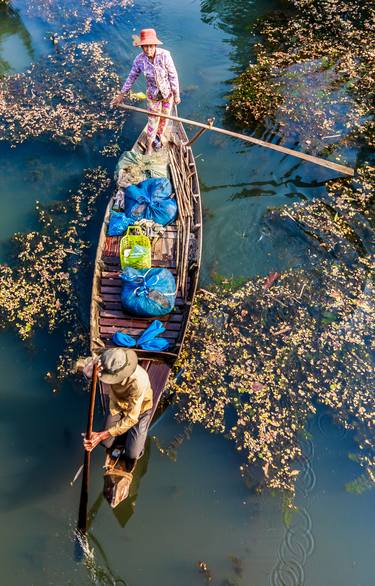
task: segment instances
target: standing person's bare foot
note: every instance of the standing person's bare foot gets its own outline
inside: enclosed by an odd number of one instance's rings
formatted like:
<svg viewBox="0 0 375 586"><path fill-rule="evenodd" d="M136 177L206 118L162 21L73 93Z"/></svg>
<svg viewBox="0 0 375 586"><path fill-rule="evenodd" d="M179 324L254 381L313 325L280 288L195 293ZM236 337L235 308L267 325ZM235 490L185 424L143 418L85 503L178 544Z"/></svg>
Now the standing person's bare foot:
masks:
<svg viewBox="0 0 375 586"><path fill-rule="evenodd" d="M146 151L145 154L147 155L151 155L153 152L152 139L147 139L146 147Z"/></svg>

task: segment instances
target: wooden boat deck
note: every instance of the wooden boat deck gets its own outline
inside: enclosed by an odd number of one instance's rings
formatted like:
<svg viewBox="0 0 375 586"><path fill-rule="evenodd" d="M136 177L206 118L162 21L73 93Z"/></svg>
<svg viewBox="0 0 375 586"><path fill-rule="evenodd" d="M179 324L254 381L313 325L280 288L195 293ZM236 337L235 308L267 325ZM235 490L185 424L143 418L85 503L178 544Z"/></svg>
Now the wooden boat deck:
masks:
<svg viewBox="0 0 375 586"><path fill-rule="evenodd" d="M138 338L146 328L154 321L154 317L136 317L125 313L122 308L120 296L122 283L119 275L121 271L119 259L119 250L121 237L106 237L101 259L102 263L102 268L100 280L100 289L101 307L99 311L99 337L105 347L113 346L111 339L114 333L118 331L125 332ZM166 226L166 231L157 241L152 249L152 267L167 267L176 277L176 255L177 229L175 225ZM178 353L182 327L186 313L186 308L181 289L177 292L175 308L171 313L158 318L167 329L163 336L169 340L171 345L169 351Z"/></svg>
<svg viewBox="0 0 375 586"><path fill-rule="evenodd" d="M186 146L187 138L185 131L181 124L173 124L170 130L170 141L163 147L168 155L170 177L178 207L178 217L174 223L165 227L165 231L159 238L152 241L152 267L166 268L174 274L177 285L177 294L173 312L156 318L162 322L166 329L162 336L170 342L169 350L160 352L151 351L135 348L141 366L148 372L153 393L153 415L156 410L166 384L172 366L177 358L182 346L198 282L202 247L202 212L198 178L194 158L190 147ZM90 341L92 354L99 353L105 348L114 346L112 339L114 333L121 331L137 338L148 328L155 318L130 315L122 308L121 297L122 282L120 278L121 271L119 250L121 237L107 237L107 227L114 200L114 195L108 204L99 238L92 289ZM122 456L114 460L109 449L106 455L105 468L117 471L105 476L104 493L111 506L115 507L126 498L123 490L124 484L121 478L121 471L125 471L125 461ZM143 132L132 149L137 152L142 152ZM123 435L116 438L115 446L123 450ZM108 389L103 385L104 392L108 394Z"/></svg>

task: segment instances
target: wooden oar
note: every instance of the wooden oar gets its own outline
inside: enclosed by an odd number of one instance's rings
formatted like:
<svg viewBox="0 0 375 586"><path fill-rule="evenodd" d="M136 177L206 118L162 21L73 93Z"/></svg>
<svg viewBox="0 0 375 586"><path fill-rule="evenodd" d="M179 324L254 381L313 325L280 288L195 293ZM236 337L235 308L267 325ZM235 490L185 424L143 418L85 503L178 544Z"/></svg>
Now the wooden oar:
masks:
<svg viewBox="0 0 375 586"><path fill-rule="evenodd" d="M212 131L239 139L283 153L334 170L347 175L354 176L354 169L323 159L310 155L285 147L264 141L245 135L227 130L208 124L198 122L188 119L166 114L158 113L156 116L195 126L203 129ZM149 115L150 113L145 109L125 104L121 104L118 106L122 109L131 110Z"/></svg>
<svg viewBox="0 0 375 586"><path fill-rule="evenodd" d="M87 530L87 516L88 494L88 490L90 474L90 464L91 452L85 450L81 490L77 529L81 534L85 534ZM93 368L93 372L90 393L90 399L86 432L85 438L90 441L92 432L95 403L96 391L98 376L98 364L96 363Z"/></svg>

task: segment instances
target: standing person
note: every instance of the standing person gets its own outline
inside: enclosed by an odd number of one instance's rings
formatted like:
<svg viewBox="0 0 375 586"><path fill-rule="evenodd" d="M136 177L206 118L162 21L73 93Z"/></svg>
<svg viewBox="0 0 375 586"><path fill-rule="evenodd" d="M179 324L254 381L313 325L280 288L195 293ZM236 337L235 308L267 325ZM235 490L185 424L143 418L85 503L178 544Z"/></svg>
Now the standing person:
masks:
<svg viewBox="0 0 375 586"><path fill-rule="evenodd" d="M111 448L117 436L126 434L124 444L124 452L127 462L127 466L130 470L134 467L136 462L142 455L152 414L153 394L148 374L138 363L137 354L132 350L120 348L112 348L103 351L99 358L92 358L80 359L77 364L77 370L83 372L87 378L91 378L94 362L99 361L99 376L101 381L109 385L109 412L105 423L104 430L92 433L90 440L83 439L85 449L91 452L100 442L107 448Z"/></svg>
<svg viewBox="0 0 375 586"><path fill-rule="evenodd" d="M163 43L158 39L154 29L142 29L139 37L134 41L134 45L142 47L142 52L135 59L128 77L123 86L121 91L111 102L115 106L120 104L133 85L142 71L146 79L147 109L150 113L147 126L147 143L146 154L151 154L153 146L158 147L161 143L162 134L165 128L166 119L158 117L158 113L170 114L173 104L180 104L179 82L176 69L169 51L158 48Z"/></svg>

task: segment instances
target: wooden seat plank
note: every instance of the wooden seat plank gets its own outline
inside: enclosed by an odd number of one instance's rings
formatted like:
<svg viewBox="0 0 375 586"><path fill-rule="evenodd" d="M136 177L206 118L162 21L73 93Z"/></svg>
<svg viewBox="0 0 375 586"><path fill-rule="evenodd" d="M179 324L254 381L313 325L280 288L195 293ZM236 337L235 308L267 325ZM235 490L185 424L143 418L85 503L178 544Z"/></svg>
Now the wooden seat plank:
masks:
<svg viewBox="0 0 375 586"><path fill-rule="evenodd" d="M102 298L101 304L101 308L104 310L109 311L115 310L116 311L123 311L121 300L116 297L115 301ZM173 310L170 315L183 315L184 313L184 307L182 306L175 306Z"/></svg>
<svg viewBox="0 0 375 586"><path fill-rule="evenodd" d="M151 317L133 316L122 311L100 309L100 319L105 318L124 319L132 321L143 323L156 319ZM158 316L157 319L163 322L165 321L174 322L181 322L184 316L180 313L176 314L172 312L163 316Z"/></svg>
<svg viewBox="0 0 375 586"><path fill-rule="evenodd" d="M113 270L121 271L121 267L120 262L118 257L114 257L102 256L102 260L105 264L107 270L115 271ZM152 268L167 268L171 270L176 268L176 264L175 260L171 259L162 259L158 260L152 259Z"/></svg>
<svg viewBox="0 0 375 586"><path fill-rule="evenodd" d="M123 331L122 329L115 326L100 326L100 334L101 338L112 337L114 333ZM174 339L174 340L178 338L179 332L173 331L168 331L164 332L160 338ZM132 336L138 336L142 330L127 329L126 333Z"/></svg>
<svg viewBox="0 0 375 586"><path fill-rule="evenodd" d="M148 322L141 322L134 320L129 319L109 318L100 318L99 322L101 326L112 326L121 327L124 329L130 328L143 330L148 328L154 320L153 318ZM163 325L167 330L181 330L181 322L164 322Z"/></svg>
<svg viewBox="0 0 375 586"><path fill-rule="evenodd" d="M121 289L114 287L104 287L104 291L102 287L101 296L103 301L108 301L121 303L121 299L120 294ZM180 306L185 304L185 302L182 298L181 296L177 296L175 302L175 306Z"/></svg>
<svg viewBox="0 0 375 586"><path fill-rule="evenodd" d="M101 284L103 287L122 288L123 284L123 282L121 278L115 275L111 278L102 278L101 280Z"/></svg>

